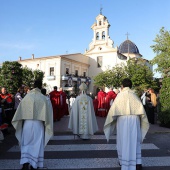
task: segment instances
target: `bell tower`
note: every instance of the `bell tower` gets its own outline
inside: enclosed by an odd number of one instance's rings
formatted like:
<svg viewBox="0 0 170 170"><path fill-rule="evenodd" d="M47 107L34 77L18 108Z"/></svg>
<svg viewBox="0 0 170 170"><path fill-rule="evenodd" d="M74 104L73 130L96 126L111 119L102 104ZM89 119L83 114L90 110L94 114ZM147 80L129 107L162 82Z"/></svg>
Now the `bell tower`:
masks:
<svg viewBox="0 0 170 170"><path fill-rule="evenodd" d="M89 45L89 50L85 52L87 52L90 51L96 47L98 48L102 48L102 46L107 46L113 48L113 42L110 38L109 33L109 29L110 25L107 19L103 14L102 16L102 7L100 10L100 14L96 17L96 21L91 27L91 28L93 31L93 37L92 41Z"/></svg>

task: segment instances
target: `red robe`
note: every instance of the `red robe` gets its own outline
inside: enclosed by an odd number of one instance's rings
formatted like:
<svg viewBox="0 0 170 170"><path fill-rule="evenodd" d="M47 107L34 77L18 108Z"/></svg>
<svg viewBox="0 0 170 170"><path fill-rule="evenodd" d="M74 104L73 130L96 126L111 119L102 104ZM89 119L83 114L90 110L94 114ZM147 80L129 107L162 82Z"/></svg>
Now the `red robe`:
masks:
<svg viewBox="0 0 170 170"><path fill-rule="evenodd" d="M97 115L98 117L98 99L94 99L93 102L94 109L96 117Z"/></svg>
<svg viewBox="0 0 170 170"><path fill-rule="evenodd" d="M107 114L110 108L110 103L112 99L114 101L115 97L116 99L117 94L113 91L109 91L106 95L106 110Z"/></svg>
<svg viewBox="0 0 170 170"><path fill-rule="evenodd" d="M7 103L12 103L13 101L12 95L8 93L5 94L0 94L1 101L1 100L6 98L6 101ZM7 97L7 98L6 97Z"/></svg>
<svg viewBox="0 0 170 170"><path fill-rule="evenodd" d="M60 92L59 92L55 90L49 93L51 102L52 103L53 111L53 119L54 121L62 119L61 118L61 116L59 111L60 107Z"/></svg>
<svg viewBox="0 0 170 170"><path fill-rule="evenodd" d="M7 94L0 94L0 99L2 110L4 117L3 115L2 123L6 123L10 125L11 125L11 122L14 115L14 109L13 111L14 104L13 95L9 93L5 93Z"/></svg>
<svg viewBox="0 0 170 170"><path fill-rule="evenodd" d="M66 100L67 96L65 92L61 91L60 90L60 95L61 105L60 110L62 117L65 115L69 115L68 107L68 103L67 105Z"/></svg>
<svg viewBox="0 0 170 170"><path fill-rule="evenodd" d="M105 101L106 93L103 91L99 91L97 96L98 98L98 116L105 117L106 115L106 105Z"/></svg>

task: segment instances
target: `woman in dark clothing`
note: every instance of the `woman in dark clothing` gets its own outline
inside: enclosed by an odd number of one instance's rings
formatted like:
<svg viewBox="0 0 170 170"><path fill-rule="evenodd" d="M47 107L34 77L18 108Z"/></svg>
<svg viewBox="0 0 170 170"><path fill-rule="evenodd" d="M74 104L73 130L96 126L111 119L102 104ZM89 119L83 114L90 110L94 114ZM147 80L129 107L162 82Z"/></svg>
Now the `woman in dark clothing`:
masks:
<svg viewBox="0 0 170 170"><path fill-rule="evenodd" d="M150 88L146 94L146 112L148 119L149 123L154 124L155 122L155 108L157 103L156 102L156 96L153 89Z"/></svg>

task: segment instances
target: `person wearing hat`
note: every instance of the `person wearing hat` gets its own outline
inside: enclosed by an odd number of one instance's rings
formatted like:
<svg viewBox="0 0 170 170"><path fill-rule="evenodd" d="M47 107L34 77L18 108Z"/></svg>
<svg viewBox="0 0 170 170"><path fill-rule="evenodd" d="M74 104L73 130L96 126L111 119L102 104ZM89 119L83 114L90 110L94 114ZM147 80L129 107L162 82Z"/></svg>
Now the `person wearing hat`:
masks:
<svg viewBox="0 0 170 170"><path fill-rule="evenodd" d="M98 131L98 127L97 122L95 115L92 99L87 94L86 96L87 85L84 83L82 83L79 87L80 91L81 91L80 95L76 98L72 106L69 122L68 128L71 129L74 135L78 135L81 139L90 139L92 135L94 135L95 132Z"/></svg>

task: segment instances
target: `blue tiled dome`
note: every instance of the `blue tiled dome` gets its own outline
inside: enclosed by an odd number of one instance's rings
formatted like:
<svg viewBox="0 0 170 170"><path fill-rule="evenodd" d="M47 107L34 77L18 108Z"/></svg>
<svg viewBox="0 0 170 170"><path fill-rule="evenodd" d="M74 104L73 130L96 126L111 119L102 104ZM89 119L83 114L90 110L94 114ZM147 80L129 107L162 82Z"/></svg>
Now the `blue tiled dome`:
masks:
<svg viewBox="0 0 170 170"><path fill-rule="evenodd" d="M122 53L130 53L139 54L139 52L138 48L134 43L129 40L127 40L122 43L121 44L119 47L119 52Z"/></svg>

